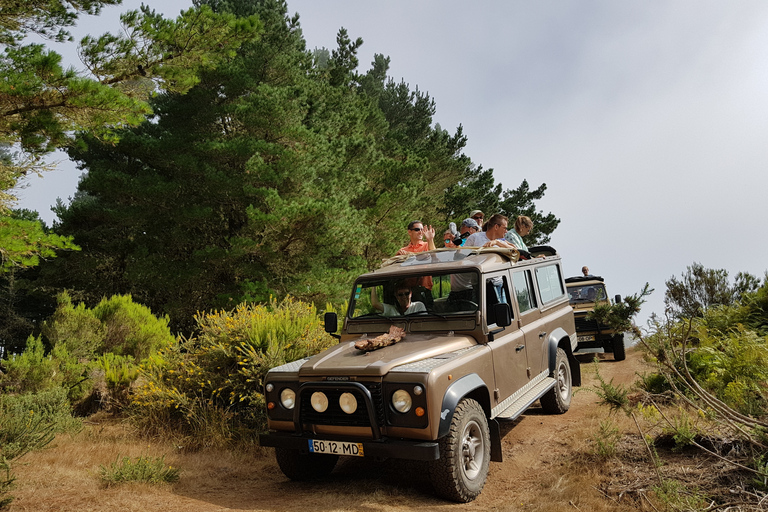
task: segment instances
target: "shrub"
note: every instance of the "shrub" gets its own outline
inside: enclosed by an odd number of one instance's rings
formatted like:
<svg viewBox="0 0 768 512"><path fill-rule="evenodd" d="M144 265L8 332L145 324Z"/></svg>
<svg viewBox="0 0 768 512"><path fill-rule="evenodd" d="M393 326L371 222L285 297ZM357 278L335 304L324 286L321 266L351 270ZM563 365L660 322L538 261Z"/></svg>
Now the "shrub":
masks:
<svg viewBox="0 0 768 512"><path fill-rule="evenodd" d="M42 448L53 440L55 434L59 432L73 432L81 429L81 423L71 416L65 389L59 388L35 394L17 395L0 395L0 509L10 504L13 499L8 493L12 490L15 478L11 472L11 462L31 451Z"/></svg>
<svg viewBox="0 0 768 512"><path fill-rule="evenodd" d="M74 307L67 292L62 292L57 297L57 308L53 315L41 325L41 333L48 341L51 347L66 345L69 352L79 359L89 359L101 350L104 342L105 330L100 320L94 316L93 312L82 303Z"/></svg>
<svg viewBox="0 0 768 512"><path fill-rule="evenodd" d="M63 387L70 399L75 400L81 398L90 386L88 382L86 365L68 352L66 345L56 346L50 353L46 354L40 337L30 337L27 341L27 347L21 354L12 356L4 362L6 373L0 377L0 384L7 391L19 393L33 393L55 388Z"/></svg>
<svg viewBox="0 0 768 512"><path fill-rule="evenodd" d="M146 456L140 456L135 461L128 457L119 458L108 467L100 466L100 473L101 479L108 487L116 484L128 482L161 483L172 483L178 481L180 470L171 466L165 466L164 457L155 458Z"/></svg>
<svg viewBox="0 0 768 512"><path fill-rule="evenodd" d="M174 339L168 326L169 320L167 316L159 318L152 314L151 310L146 306L133 302L130 295L117 295L102 300L93 310L93 314L102 324L106 331L101 353L111 352L120 355L131 356L138 360L144 359Z"/></svg>
<svg viewBox="0 0 768 512"><path fill-rule="evenodd" d="M251 438L252 432L265 430L264 403L262 391L263 377L271 367L312 355L334 344L335 340L324 332L321 321L314 306L288 297L281 304L274 301L266 305L239 305L234 311L219 311L195 316L200 334L190 339L181 338L147 359L141 371L143 383L134 395L131 416L147 434L156 435L168 429L185 438L184 444L189 447L218 446L239 438Z"/></svg>
<svg viewBox="0 0 768 512"><path fill-rule="evenodd" d="M69 353L80 359L91 359L95 356L110 352L120 355L130 355L139 361L174 339L168 326L168 317L159 318L152 314L150 309L132 301L131 295L117 295L103 299L94 309L88 309L83 303L73 306L68 295L64 292L58 296L58 307L53 316L42 325L41 331L52 347L65 345Z"/></svg>

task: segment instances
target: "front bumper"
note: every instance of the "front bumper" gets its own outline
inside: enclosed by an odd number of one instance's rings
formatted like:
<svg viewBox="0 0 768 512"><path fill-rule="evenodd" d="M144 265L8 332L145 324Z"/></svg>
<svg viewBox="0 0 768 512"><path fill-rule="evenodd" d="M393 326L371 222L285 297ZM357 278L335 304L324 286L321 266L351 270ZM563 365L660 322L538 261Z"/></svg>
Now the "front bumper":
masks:
<svg viewBox="0 0 768 512"><path fill-rule="evenodd" d="M389 439L382 437L381 439L362 441L364 453L366 457L403 459L429 461L439 459L439 446L437 441L414 441ZM313 439L360 442L357 440L332 436L324 436L318 437L305 434L298 435L291 432L275 432L259 435L259 442L261 446L275 447L298 450L302 453L309 453L309 442Z"/></svg>

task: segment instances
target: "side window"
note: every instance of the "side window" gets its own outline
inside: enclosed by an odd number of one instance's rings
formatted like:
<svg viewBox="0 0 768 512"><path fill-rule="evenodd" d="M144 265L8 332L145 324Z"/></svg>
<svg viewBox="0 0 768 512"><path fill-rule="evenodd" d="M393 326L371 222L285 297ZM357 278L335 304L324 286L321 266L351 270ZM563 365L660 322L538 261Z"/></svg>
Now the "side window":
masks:
<svg viewBox="0 0 768 512"><path fill-rule="evenodd" d="M563 287L563 282L558 265L554 264L536 268L536 275L539 292L541 299L544 304L551 302L565 295L565 291Z"/></svg>
<svg viewBox="0 0 768 512"><path fill-rule="evenodd" d="M513 284L517 301L521 314L537 307L534 294L532 292L531 279L529 271L513 272Z"/></svg>
<svg viewBox="0 0 768 512"><path fill-rule="evenodd" d="M491 325L496 324L496 318L494 313L493 305L500 303L509 303L509 289L506 276L497 276L486 279L486 324Z"/></svg>

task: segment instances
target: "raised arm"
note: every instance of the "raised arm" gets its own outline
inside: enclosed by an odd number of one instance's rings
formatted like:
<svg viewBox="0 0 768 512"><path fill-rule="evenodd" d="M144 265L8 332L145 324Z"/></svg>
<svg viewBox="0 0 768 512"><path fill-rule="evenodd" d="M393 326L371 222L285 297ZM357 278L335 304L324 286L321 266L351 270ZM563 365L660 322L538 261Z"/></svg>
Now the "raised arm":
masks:
<svg viewBox="0 0 768 512"><path fill-rule="evenodd" d="M377 310L381 312L383 312L384 308L383 304L379 301L376 290L376 286L371 287L371 303L373 307Z"/></svg>

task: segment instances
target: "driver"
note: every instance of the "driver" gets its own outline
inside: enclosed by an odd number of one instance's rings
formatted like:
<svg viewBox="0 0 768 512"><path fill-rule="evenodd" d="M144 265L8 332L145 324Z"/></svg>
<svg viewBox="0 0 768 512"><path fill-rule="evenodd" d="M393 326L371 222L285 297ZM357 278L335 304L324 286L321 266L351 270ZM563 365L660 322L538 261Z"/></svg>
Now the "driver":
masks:
<svg viewBox="0 0 768 512"><path fill-rule="evenodd" d="M395 293L396 304L392 305L380 302L377 296L376 287L373 287L371 293L371 303L375 309L381 312L385 316L398 316L427 311L425 306L422 302L416 301L411 301L412 293L411 289L407 286L401 283L396 286Z"/></svg>

